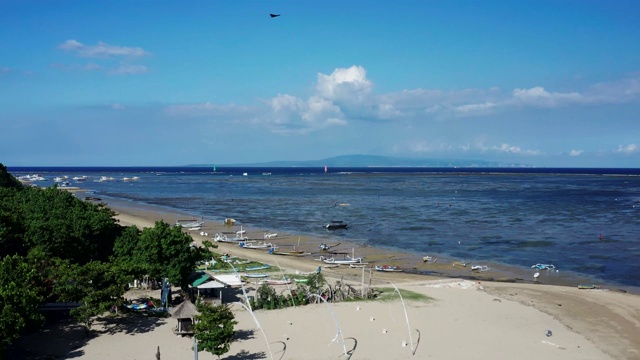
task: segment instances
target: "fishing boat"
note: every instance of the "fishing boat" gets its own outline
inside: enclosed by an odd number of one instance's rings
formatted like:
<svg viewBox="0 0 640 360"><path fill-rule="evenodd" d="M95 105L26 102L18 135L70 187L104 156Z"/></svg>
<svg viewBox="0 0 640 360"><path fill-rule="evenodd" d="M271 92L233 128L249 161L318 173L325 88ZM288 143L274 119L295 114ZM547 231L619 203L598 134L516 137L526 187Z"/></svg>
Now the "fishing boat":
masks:
<svg viewBox="0 0 640 360"><path fill-rule="evenodd" d="M270 267L270 265L266 264L263 265L254 267L249 267L245 268L245 271L251 271L262 270L269 269Z"/></svg>
<svg viewBox="0 0 640 360"><path fill-rule="evenodd" d="M232 218L228 218L224 219L224 224L229 225L234 225L236 222L236 220Z"/></svg>
<svg viewBox="0 0 640 360"><path fill-rule="evenodd" d="M345 222L340 220L334 220L325 226L327 230L334 230L343 229L347 229L348 225L349 224Z"/></svg>
<svg viewBox="0 0 640 360"><path fill-rule="evenodd" d="M355 257L355 252L353 248L351 256L347 253L341 253L335 252L332 254L339 255L343 255L343 259L337 259L333 257L329 258L324 258L324 256L320 256L320 258L324 263L329 264L347 265L350 264L364 264L364 257Z"/></svg>
<svg viewBox="0 0 640 360"><path fill-rule="evenodd" d="M374 265L374 270L378 271L387 272L402 272L403 270L398 266L386 265L382 265L380 266L376 265L375 267Z"/></svg>
<svg viewBox="0 0 640 360"><path fill-rule="evenodd" d="M328 251L328 250L341 244L342 243L332 244L330 245L328 244L323 243L319 245L320 250L324 251Z"/></svg>
<svg viewBox="0 0 640 360"><path fill-rule="evenodd" d="M277 247L273 244L271 243L259 242L257 243L249 242L242 241L238 243L241 248L250 249L268 249Z"/></svg>
<svg viewBox="0 0 640 360"><path fill-rule="evenodd" d="M277 236L279 234L275 233L267 232L268 233L264 233L264 239L269 239Z"/></svg>
<svg viewBox="0 0 640 360"><path fill-rule="evenodd" d="M480 272L484 272L490 270L490 268L488 266L484 265L475 265L471 267L472 272L473 271Z"/></svg>
<svg viewBox="0 0 640 360"><path fill-rule="evenodd" d="M269 250L269 254L275 255L292 256L301 257L311 255L311 253L310 252L306 252L302 250L297 250L294 248L293 250L283 251L276 250L276 248L272 248Z"/></svg>
<svg viewBox="0 0 640 360"><path fill-rule="evenodd" d="M180 219L176 221L175 225L178 226L185 228L191 228L202 227L204 223L203 221L199 221L195 219Z"/></svg>
<svg viewBox="0 0 640 360"><path fill-rule="evenodd" d="M555 266L552 264L547 264L537 263L539 264L532 265L531 268L536 268L539 270L555 270L557 271Z"/></svg>
<svg viewBox="0 0 640 360"><path fill-rule="evenodd" d="M222 234L216 233L213 239L216 242L236 243L243 242L249 239L248 238L248 237L236 235L234 238L229 238L225 235L227 234Z"/></svg>

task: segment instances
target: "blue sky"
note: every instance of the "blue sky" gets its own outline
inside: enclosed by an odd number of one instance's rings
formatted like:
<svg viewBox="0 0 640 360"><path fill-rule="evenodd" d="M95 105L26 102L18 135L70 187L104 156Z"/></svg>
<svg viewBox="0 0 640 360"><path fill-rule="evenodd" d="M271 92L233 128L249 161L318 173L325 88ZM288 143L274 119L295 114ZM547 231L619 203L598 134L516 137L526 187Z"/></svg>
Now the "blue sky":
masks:
<svg viewBox="0 0 640 360"><path fill-rule="evenodd" d="M308 0L212 1L7 0L0 3L0 161L8 166L144 166L243 163L289 160L312 160L341 155L363 154L436 159L477 159L553 167L640 167L640 2L592 0L520 1L318 1ZM272 20L268 13L282 14Z"/></svg>

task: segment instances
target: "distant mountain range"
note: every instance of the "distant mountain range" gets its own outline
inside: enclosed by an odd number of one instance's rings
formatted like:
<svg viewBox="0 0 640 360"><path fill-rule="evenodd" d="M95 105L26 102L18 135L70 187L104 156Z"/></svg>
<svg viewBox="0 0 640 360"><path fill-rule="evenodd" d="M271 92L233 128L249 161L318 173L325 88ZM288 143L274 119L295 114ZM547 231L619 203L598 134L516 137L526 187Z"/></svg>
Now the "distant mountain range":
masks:
<svg viewBox="0 0 640 360"><path fill-rule="evenodd" d="M371 155L345 155L317 160L295 161L276 161L260 163L215 164L217 166L240 167L321 167L325 166L332 167L532 167L524 164L509 163L479 160L453 159L430 159L406 158ZM193 164L188 166L208 167L214 166L214 164Z"/></svg>

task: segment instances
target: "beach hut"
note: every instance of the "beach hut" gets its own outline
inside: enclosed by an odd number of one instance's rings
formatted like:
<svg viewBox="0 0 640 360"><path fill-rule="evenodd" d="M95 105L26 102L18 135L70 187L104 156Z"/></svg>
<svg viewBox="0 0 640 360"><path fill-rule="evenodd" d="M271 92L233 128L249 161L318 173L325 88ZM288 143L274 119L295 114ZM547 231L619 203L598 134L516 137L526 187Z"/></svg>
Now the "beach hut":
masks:
<svg viewBox="0 0 640 360"><path fill-rule="evenodd" d="M205 301L210 302L214 305L218 305L222 304L222 295L225 285L217 281L213 280L197 286L197 293L198 297Z"/></svg>
<svg viewBox="0 0 640 360"><path fill-rule="evenodd" d="M194 317L200 314L197 310L195 305L189 300L186 300L181 303L170 310L171 317L177 319L178 323L177 327L174 329L174 333L178 335L191 335L195 332L193 331Z"/></svg>

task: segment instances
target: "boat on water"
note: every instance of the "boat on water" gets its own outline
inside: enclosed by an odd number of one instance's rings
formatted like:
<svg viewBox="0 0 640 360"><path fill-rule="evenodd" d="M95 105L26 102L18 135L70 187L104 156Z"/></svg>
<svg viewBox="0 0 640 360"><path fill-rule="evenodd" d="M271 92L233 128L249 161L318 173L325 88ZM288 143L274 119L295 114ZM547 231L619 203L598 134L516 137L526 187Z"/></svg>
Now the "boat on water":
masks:
<svg viewBox="0 0 640 360"><path fill-rule="evenodd" d="M232 218L228 218L224 219L224 224L229 225L234 225L236 222L236 220Z"/></svg>
<svg viewBox="0 0 640 360"><path fill-rule="evenodd" d="M275 233L267 232L268 233L264 233L264 239L269 239L277 236L279 234Z"/></svg>
<svg viewBox="0 0 640 360"><path fill-rule="evenodd" d="M325 226L327 230L331 230L346 229L348 228L348 223L340 220L335 220L333 221L332 221Z"/></svg>
<svg viewBox="0 0 640 360"><path fill-rule="evenodd" d="M403 270L398 266L386 265L382 265L380 266L376 265L375 267L374 265L374 270L378 271L387 272L402 272Z"/></svg>

